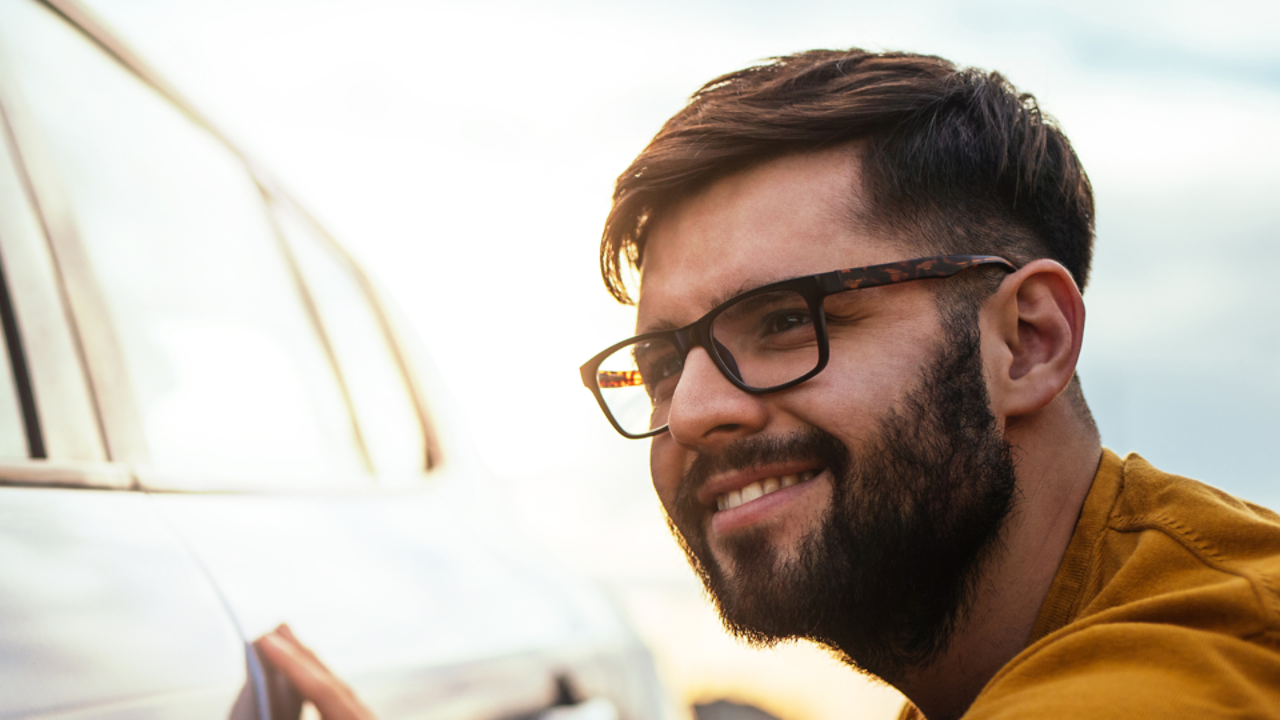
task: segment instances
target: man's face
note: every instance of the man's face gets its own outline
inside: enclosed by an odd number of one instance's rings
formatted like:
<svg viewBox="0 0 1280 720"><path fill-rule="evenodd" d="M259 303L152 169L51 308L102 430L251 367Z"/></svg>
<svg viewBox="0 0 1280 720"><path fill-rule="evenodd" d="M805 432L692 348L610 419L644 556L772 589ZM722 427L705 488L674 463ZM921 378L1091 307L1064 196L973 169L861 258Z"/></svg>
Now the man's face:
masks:
<svg viewBox="0 0 1280 720"><path fill-rule="evenodd" d="M938 651L964 607L980 561L994 545L1013 495L1013 469L987 405L979 345L971 315L943 321L926 282L879 287L842 295L840 317L828 317L831 359L822 373L791 390L755 396L734 388L700 348L690 352L670 406L669 431L653 439L650 461L654 484L673 526L731 629L754 641L806 636L836 649L856 664L885 677ZM913 254L857 229L857 161L848 148L778 160L721 180L664 214L649 236L641 280L637 332L689 323L733 295L770 282L812 273L906 259Z"/></svg>

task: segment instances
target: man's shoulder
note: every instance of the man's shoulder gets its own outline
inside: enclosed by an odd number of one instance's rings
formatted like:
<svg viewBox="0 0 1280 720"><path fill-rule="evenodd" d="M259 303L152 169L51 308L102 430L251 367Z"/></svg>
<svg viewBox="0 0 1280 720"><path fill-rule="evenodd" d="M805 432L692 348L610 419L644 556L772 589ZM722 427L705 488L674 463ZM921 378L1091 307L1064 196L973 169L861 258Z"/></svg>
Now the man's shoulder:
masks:
<svg viewBox="0 0 1280 720"><path fill-rule="evenodd" d="M965 720L1052 718L1056 720L1072 719L1193 717L1206 719L1247 717L1280 719L1280 634L1272 631L1246 638L1173 623L1094 623L1045 640L1034 651L1018 656L991 681L965 716Z"/></svg>
<svg viewBox="0 0 1280 720"><path fill-rule="evenodd" d="M1159 470L1134 453L1123 459L1106 450L1050 592L1043 602L1032 644L1063 631L1098 622L1208 623L1221 632L1226 617L1237 635L1280 629L1280 515L1198 481Z"/></svg>
<svg viewBox="0 0 1280 720"><path fill-rule="evenodd" d="M1155 717L1155 711L1199 708L1199 717L1219 717L1228 708L1247 708L1246 716L1280 717L1280 516L1198 481L1160 471L1135 454L1122 460L1107 452L1060 573L1041 613L1058 617L992 679L971 710L972 717Z"/></svg>
<svg viewBox="0 0 1280 720"><path fill-rule="evenodd" d="M1177 625L1243 637L1280 631L1280 515L1195 480L1161 471L1134 453L1119 462L1118 470L1104 484L1101 471L1092 491L1105 492L1107 503L1086 503L1085 510L1106 517L1081 518L1080 525L1098 528L1094 536L1073 538L1071 552L1085 571L1075 588L1067 623L1043 635L1076 631L1097 623L1134 622Z"/></svg>
<svg viewBox="0 0 1280 720"><path fill-rule="evenodd" d="M1280 542L1280 515L1269 509L1237 497L1203 482L1159 470L1136 453L1131 453L1121 461L1121 487L1111 514L1110 524L1115 530L1158 528L1182 534L1181 528L1192 530L1206 542L1211 541L1223 553L1249 555L1258 548L1257 540L1261 540L1266 548L1272 548L1271 542Z"/></svg>
<svg viewBox="0 0 1280 720"><path fill-rule="evenodd" d="M1085 589L1077 619L1142 600L1164 597L1178 603L1189 603L1193 597L1206 593L1232 605L1243 605L1259 614L1258 621L1280 629L1280 515L1199 481L1158 470L1141 457L1133 453L1123 460L1119 490L1093 554L1092 587Z"/></svg>

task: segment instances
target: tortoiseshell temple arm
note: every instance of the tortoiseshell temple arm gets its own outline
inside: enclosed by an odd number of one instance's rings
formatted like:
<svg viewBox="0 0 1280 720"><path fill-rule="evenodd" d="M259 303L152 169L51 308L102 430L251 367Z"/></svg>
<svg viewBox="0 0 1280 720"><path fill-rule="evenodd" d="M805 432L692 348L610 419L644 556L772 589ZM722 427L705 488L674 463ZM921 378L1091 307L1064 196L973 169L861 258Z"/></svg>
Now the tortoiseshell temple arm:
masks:
<svg viewBox="0 0 1280 720"><path fill-rule="evenodd" d="M598 386L602 389L606 389L638 386L643 385L643 380L639 371L633 370L626 371L597 371L597 380Z"/></svg>
<svg viewBox="0 0 1280 720"><path fill-rule="evenodd" d="M840 272L842 285L846 289L856 289L897 283L920 279L948 277L968 268L988 264L1000 265L1007 271L1011 272L1015 270L1014 266L1005 259L994 256L974 256L957 255L915 259L862 268L854 268Z"/></svg>

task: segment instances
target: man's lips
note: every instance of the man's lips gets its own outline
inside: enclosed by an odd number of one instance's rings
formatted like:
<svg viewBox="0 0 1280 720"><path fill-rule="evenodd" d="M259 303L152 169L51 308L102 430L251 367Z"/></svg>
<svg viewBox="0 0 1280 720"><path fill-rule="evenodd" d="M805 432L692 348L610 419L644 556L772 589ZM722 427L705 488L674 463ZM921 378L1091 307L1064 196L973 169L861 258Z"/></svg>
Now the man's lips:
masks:
<svg viewBox="0 0 1280 720"><path fill-rule="evenodd" d="M810 480L824 470L820 464L813 462L804 462L772 465L718 474L709 479L697 492L697 498L702 504L715 507L720 511L730 510L778 491Z"/></svg>

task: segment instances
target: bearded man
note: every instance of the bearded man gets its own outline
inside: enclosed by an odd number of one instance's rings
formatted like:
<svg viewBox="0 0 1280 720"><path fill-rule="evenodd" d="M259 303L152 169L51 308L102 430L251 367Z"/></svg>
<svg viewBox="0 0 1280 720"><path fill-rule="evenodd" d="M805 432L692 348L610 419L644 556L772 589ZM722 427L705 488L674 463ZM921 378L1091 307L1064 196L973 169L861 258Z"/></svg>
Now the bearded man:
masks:
<svg viewBox="0 0 1280 720"><path fill-rule="evenodd" d="M1061 130L998 74L960 69L937 57L855 50L802 52L717 78L699 90L619 178L600 253L605 282L616 299L631 301L622 277L628 263L639 271L637 333L587 361L580 372L611 424L629 438L650 438L652 480L677 537L731 632L755 644L803 638L826 647L850 666L894 684L908 699L902 718L1280 718L1280 517L1264 509L1103 448L1075 373L1085 321L1083 298L1093 243L1093 198L1087 177ZM264 638L262 648L330 718L368 717L349 692L284 631Z"/></svg>
<svg viewBox="0 0 1280 720"><path fill-rule="evenodd" d="M1272 512L1103 449L1076 375L1093 238L1093 199L1088 179L1060 128L998 74L960 69L937 57L855 50L802 52L711 80L661 131L618 180L601 250L603 276L615 299L628 302L622 271L627 262L639 271L637 336L601 352L581 372L614 427L629 437L650 438L652 480L676 535L730 630L750 643L813 640L853 667L891 683L910 699L903 718L1280 717L1280 519Z"/></svg>

